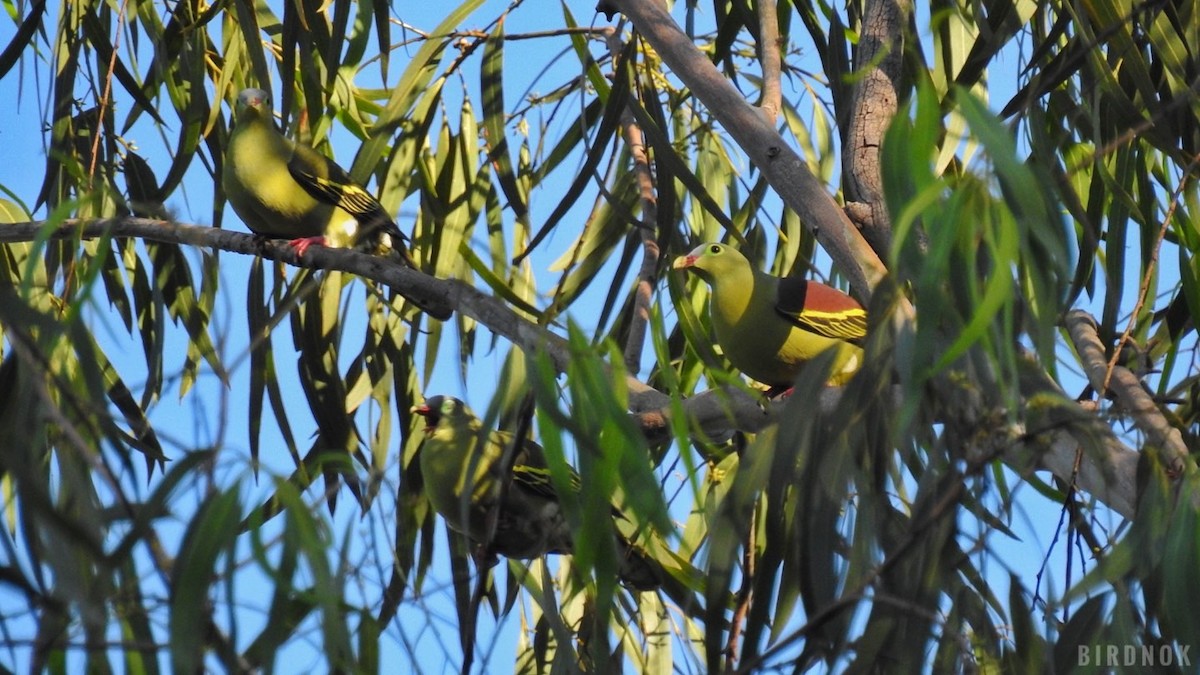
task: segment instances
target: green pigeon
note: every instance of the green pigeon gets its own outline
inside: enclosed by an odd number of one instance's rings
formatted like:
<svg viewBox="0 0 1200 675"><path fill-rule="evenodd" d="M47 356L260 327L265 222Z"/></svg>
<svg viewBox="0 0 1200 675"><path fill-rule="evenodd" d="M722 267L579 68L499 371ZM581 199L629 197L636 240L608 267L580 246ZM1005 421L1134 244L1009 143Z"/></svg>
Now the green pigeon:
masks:
<svg viewBox="0 0 1200 675"><path fill-rule="evenodd" d="M407 239L376 198L351 179L348 173L326 156L309 147L285 138L274 123L270 93L252 88L240 91L235 107L235 124L229 138L225 156L222 180L224 191L234 211L252 232L263 237L288 239L300 256L313 244L347 248L365 241L377 242L396 251L407 264L413 265L403 244Z"/></svg>
<svg viewBox="0 0 1200 675"><path fill-rule="evenodd" d="M846 294L822 283L797 277L780 278L755 269L744 255L732 247L718 243L706 243L673 261L672 268L691 271L711 287L710 315L717 342L732 365L750 378L770 386L772 393L789 389L803 365L826 350L836 350L828 384L841 385L848 381L862 366L863 352L859 345L866 334L866 313L859 303Z"/></svg>
<svg viewBox="0 0 1200 675"><path fill-rule="evenodd" d="M489 515L499 507L490 551L510 558L529 559L552 553L569 554L573 551L573 537L553 484L542 448L531 440L523 440L513 459L511 480L503 504L499 504L503 452L513 441L513 435L494 430L484 431L481 422L461 400L446 396L433 396L411 410L426 419L425 442L419 453L420 469L430 503L452 529L466 535L478 545L485 543ZM633 545L617 537L622 559L619 573L623 584L637 590L651 590L663 583L663 568ZM579 475L572 473L572 482L578 485ZM614 518L622 517L614 507Z"/></svg>

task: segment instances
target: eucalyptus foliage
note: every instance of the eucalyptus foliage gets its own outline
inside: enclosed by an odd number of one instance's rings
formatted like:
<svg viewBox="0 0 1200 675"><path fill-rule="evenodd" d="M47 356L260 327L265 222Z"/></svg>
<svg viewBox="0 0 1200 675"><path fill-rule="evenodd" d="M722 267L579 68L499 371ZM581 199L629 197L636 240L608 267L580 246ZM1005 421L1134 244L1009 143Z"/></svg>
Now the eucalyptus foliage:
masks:
<svg viewBox="0 0 1200 675"><path fill-rule="evenodd" d="M1102 663L1096 645L1138 646L1200 660L1200 524L1195 442L1200 417L1195 316L1200 316L1200 56L1198 3L942 2L916 8L903 3L691 2L671 8L693 51L662 42L632 0L600 4L464 1L423 26L405 2L7 2L0 82L40 119L44 155L10 158L0 176L0 301L0 599L0 665L11 670L169 672L323 669L332 671L505 670L511 647L517 672L626 671L1065 672ZM232 100L250 85L275 90L284 133L338 158L411 233L419 271L456 313L444 323L423 315L381 277L251 255L249 242L183 226L243 230L225 207L220 178ZM575 466L583 486L563 505L579 541L575 556L488 565L466 540L446 531L425 500L417 458L423 435L409 408L455 380L489 424L537 436L560 486ZM669 273L671 259L703 241L731 241L772 274L814 274L856 293L872 317L863 372L838 391L827 387L821 358L808 365L787 401L767 403L729 368L710 336L705 287ZM651 534L650 551L670 573L661 591L636 593L617 584L611 506L625 535ZM1028 513L1052 513L1037 577L1019 573L1012 542ZM798 174L823 186L820 202L854 218L823 221L776 171L794 152ZM845 156L864 147L856 123L885 110L866 149L880 192L847 189L865 176ZM734 114L744 105L780 132L779 145L756 146ZM892 100L860 94L877 71L891 72ZM900 16L880 50L874 16L886 4ZM42 175L40 190L15 191L14 166ZM741 92L734 104L713 99L712 78ZM516 630L515 648L494 636ZM1178 657L1161 670L1188 672Z"/></svg>

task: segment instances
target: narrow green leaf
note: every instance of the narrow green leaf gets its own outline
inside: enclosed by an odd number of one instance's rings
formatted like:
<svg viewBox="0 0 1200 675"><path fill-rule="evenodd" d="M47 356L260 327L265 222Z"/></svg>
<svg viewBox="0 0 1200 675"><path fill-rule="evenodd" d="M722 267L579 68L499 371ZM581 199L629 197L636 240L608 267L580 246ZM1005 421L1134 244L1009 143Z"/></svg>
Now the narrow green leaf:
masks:
<svg viewBox="0 0 1200 675"><path fill-rule="evenodd" d="M31 44L34 36L42 25L46 7L46 0L33 0L29 5L27 14L0 55L0 79L2 79L25 52L26 48Z"/></svg>
<svg viewBox="0 0 1200 675"><path fill-rule="evenodd" d="M532 252L543 239L552 231L580 197L584 188L596 179L598 166L603 158L609 151L609 144L616 134L621 116L629 99L629 84L627 75L617 78L611 94L604 106L604 112L595 135L588 148L582 166L566 190L563 197L545 220L542 226L530 240L526 248L514 257L513 263L517 264Z"/></svg>
<svg viewBox="0 0 1200 675"><path fill-rule="evenodd" d="M481 71L481 84L484 127L489 148L487 160L494 164L497 180L517 219L524 218L527 211L528 196L516 179L513 163L510 155L506 130L506 112L504 104L503 70L504 56L504 21L500 21L485 43Z"/></svg>
<svg viewBox="0 0 1200 675"><path fill-rule="evenodd" d="M1076 667L1080 665L1079 648L1095 645L1106 615L1105 604L1109 601L1110 593L1100 593L1086 600L1083 604L1073 611L1070 618L1060 631L1053 653L1055 672L1070 672Z"/></svg>
<svg viewBox="0 0 1200 675"><path fill-rule="evenodd" d="M450 12L423 43L412 58L400 79L391 90L391 95L368 139L357 154L349 172L353 179L362 183L385 154L384 150L391 142L392 133L402 126L415 101L431 93L440 91L445 78L439 78L437 85L429 86L449 41L446 36L465 23L467 17L482 4L484 0L467 0Z"/></svg>
<svg viewBox="0 0 1200 675"><path fill-rule="evenodd" d="M206 639L212 617L206 610L218 558L232 547L238 532L240 498L236 484L231 490L215 493L204 501L189 524L172 571L169 620L170 648L173 672L190 673L202 670L204 653L208 645Z"/></svg>

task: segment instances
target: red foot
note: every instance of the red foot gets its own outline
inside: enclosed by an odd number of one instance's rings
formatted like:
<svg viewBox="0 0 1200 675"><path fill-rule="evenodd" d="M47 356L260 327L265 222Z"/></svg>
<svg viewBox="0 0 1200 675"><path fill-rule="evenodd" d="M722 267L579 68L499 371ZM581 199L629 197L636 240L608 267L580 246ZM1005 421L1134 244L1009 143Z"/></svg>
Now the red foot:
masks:
<svg viewBox="0 0 1200 675"><path fill-rule="evenodd" d="M297 256L302 257L307 249L313 245L317 245L324 246L326 241L324 236L317 236L313 237L299 238L288 241L288 245L292 247L296 252Z"/></svg>
<svg viewBox="0 0 1200 675"><path fill-rule="evenodd" d="M766 391L766 397L770 400L785 400L791 396L794 392L794 388L791 386L774 386Z"/></svg>

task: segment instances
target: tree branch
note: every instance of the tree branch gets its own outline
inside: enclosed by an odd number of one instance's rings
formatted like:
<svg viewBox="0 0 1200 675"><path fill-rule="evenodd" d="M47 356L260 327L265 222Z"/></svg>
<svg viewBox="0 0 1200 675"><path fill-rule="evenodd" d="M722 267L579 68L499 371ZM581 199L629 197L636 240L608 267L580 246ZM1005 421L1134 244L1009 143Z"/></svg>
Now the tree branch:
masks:
<svg viewBox="0 0 1200 675"><path fill-rule="evenodd" d="M1105 357L1105 349L1098 335L1095 319L1083 310L1072 310L1065 315L1066 326L1091 386L1102 396L1112 393L1118 406L1130 415L1134 423L1147 436L1147 445L1159 452L1164 465L1173 476L1182 475L1188 459L1188 451L1180 431L1171 425L1159 409L1137 375L1122 365L1113 365L1109 377L1109 365Z"/></svg>
<svg viewBox="0 0 1200 675"><path fill-rule="evenodd" d="M855 54L855 63L858 79L852 97L846 132L843 165L845 197L849 206L856 203L863 205L848 211L861 229L863 235L877 253L885 255L891 244L891 225L884 201L880 165L880 151L883 137L898 108L899 90L903 59L904 32L912 7L910 0L868 0L864 9L863 24Z"/></svg>
<svg viewBox="0 0 1200 675"><path fill-rule="evenodd" d="M1099 424L1081 428L1065 427L1043 430L1030 430L1023 423L990 425L982 421L975 421L978 433L969 434L965 454L978 462L998 458L1019 473L1045 469L1066 483L1074 483L1126 518L1132 518L1136 510L1137 498L1136 472L1139 454L1116 438L1108 427ZM785 402L766 401L741 387L730 386L703 392L683 401L681 407L693 435L708 438L718 437L732 429L755 433L776 422ZM635 413L634 418L652 444L665 442L670 439L673 414L669 405L658 409ZM814 415L830 415L839 404L844 388L825 387L812 409ZM892 397L898 402L901 397L896 387Z"/></svg>
<svg viewBox="0 0 1200 675"><path fill-rule="evenodd" d="M633 375L637 375L639 371L657 271L660 259L660 251L655 235L655 227L658 220L657 197L644 135L631 110L627 105L620 115L620 124L633 161L633 172L640 196L642 227L637 229L642 245L642 262L638 272L629 330L623 354L626 370ZM623 46L615 30L607 35L607 43L613 62L614 72L620 68L619 59Z"/></svg>
<svg viewBox="0 0 1200 675"><path fill-rule="evenodd" d="M387 285L425 309L431 317L443 320L457 311L485 325L493 332L527 351L545 353L560 373L565 371L571 355L566 340L517 314L502 301L458 280L439 279L380 256L350 249L310 247L302 258L285 242L278 240L262 240L246 233L155 219L127 217L123 218L86 220L72 219L53 225L43 221L0 225L0 244L45 240L93 239L102 237L135 238L170 244L183 244L263 257L300 267L348 272ZM631 405L635 410L663 406L670 398L632 376L627 376Z"/></svg>
<svg viewBox="0 0 1200 675"><path fill-rule="evenodd" d="M758 40L763 79L762 98L759 107L762 114L769 123L774 124L782 108L781 75L783 46L780 39L776 3L769 0L758 2L759 16L759 33Z"/></svg>
<svg viewBox="0 0 1200 675"><path fill-rule="evenodd" d="M808 169L805 163L757 108L748 104L740 93L692 43L659 2L644 0L606 0L604 12L616 5L677 76L722 124L755 165L759 168L786 205L797 213L805 226L822 245L849 281L854 292L863 300L886 274L886 268L823 185Z"/></svg>
<svg viewBox="0 0 1200 675"><path fill-rule="evenodd" d="M681 405L684 416L688 422L693 436L709 439L717 438L734 429L749 432L757 432L775 422L776 414L783 408L784 401L768 401L742 387L730 385L699 393L684 400ZM668 399L655 408L635 411L634 420L652 445L666 442L671 438L674 415ZM818 413L831 411L841 393L839 388L827 388L818 403Z"/></svg>
<svg viewBox="0 0 1200 675"><path fill-rule="evenodd" d="M1121 442L1105 427L1101 436L1092 435L1082 440L1074 430L1056 430L1048 434L1047 444L1038 455L1038 464L1069 485L1073 483L1124 517L1132 519L1136 513L1138 494L1136 477L1139 453ZM1005 454L1006 464L1015 468L1020 466L1020 459L1015 456L1018 448L1014 447ZM1014 429L1024 436L1025 428Z"/></svg>
<svg viewBox="0 0 1200 675"><path fill-rule="evenodd" d="M39 240L93 239L102 237L135 238L171 244L183 244L263 257L300 267L335 270L353 273L385 284L412 301L433 317L443 320L451 315L450 288L446 283L383 257L353 250L312 246L301 259L294 249L281 240L263 240L244 233L150 218L124 217L92 220L70 219L53 225L46 221L7 224L0 228L0 243L25 242Z"/></svg>

